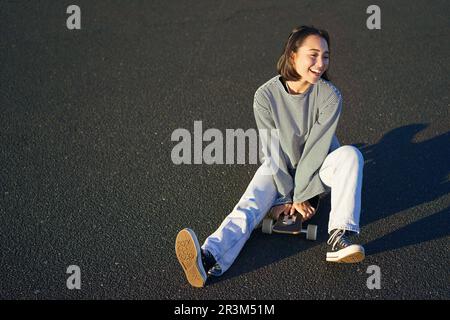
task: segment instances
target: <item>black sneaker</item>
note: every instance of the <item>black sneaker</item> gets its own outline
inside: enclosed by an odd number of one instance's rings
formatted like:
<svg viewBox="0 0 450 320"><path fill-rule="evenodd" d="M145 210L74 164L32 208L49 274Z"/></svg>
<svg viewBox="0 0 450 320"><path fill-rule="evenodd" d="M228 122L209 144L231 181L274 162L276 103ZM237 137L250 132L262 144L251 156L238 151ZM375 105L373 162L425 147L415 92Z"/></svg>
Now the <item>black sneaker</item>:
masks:
<svg viewBox="0 0 450 320"><path fill-rule="evenodd" d="M217 264L212 265L214 266L208 270L208 275L216 277L218 277L222 275L222 270L219 264L215 263Z"/></svg>
<svg viewBox="0 0 450 320"><path fill-rule="evenodd" d="M330 234L330 238L326 243L332 247L328 249L326 261L332 262L345 263L354 263L361 262L365 257L365 253L364 249L361 245L353 244L351 242L348 238L346 234L348 231L340 229L334 229Z"/></svg>
<svg viewBox="0 0 450 320"><path fill-rule="evenodd" d="M218 276L218 273L221 273L220 267L216 262L216 261L213 255L207 250L201 249L201 253L203 266L206 271L207 271L208 275L211 275Z"/></svg>
<svg viewBox="0 0 450 320"><path fill-rule="evenodd" d="M176 255L185 273L187 279L190 284L195 287L203 287L207 279L207 274L203 262L201 249L196 236L194 232L190 229L187 228L180 231L177 236L175 245Z"/></svg>

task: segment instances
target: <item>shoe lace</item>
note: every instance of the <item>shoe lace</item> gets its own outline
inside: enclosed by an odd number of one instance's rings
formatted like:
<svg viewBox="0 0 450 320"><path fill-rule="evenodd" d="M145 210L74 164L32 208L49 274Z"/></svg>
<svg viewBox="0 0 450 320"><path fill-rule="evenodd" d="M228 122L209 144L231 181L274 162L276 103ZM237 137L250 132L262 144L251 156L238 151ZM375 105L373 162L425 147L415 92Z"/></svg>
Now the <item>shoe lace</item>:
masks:
<svg viewBox="0 0 450 320"><path fill-rule="evenodd" d="M349 245L351 243L344 237L345 233L345 230L341 229L337 229L335 230L334 230L329 239L327 242L328 245L332 245L332 250L336 250L335 249L337 245L342 245L340 246L345 247Z"/></svg>

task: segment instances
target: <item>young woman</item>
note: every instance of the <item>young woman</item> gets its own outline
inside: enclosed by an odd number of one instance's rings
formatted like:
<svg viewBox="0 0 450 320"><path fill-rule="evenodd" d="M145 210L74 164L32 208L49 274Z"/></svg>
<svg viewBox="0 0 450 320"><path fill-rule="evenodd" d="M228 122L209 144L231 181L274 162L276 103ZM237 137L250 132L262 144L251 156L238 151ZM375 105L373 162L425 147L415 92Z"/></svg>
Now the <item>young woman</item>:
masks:
<svg viewBox="0 0 450 320"><path fill-rule="evenodd" d="M362 245L352 244L348 237L352 233L360 233L359 224L361 201L361 191L364 160L359 150L352 146L340 146L335 134L342 107L342 98L340 92L329 80L327 74L330 52L330 40L327 32L313 27L301 26L291 32L277 66L278 74L257 89L254 98L254 114L261 138L263 130L270 133L270 138L278 142L279 148L275 148L272 143L261 140L265 158L263 164L259 167L241 199L215 232L209 236L201 248L194 232L187 228L178 233L175 246L177 257L191 286L203 287L209 275L219 276L231 266L255 227L259 224L269 211L272 216L277 217L281 214L294 214L297 210L302 216L304 221L310 219L316 212L308 200L331 189L331 208L328 227L329 236L326 260L332 262L354 263L362 261L366 257Z"/></svg>

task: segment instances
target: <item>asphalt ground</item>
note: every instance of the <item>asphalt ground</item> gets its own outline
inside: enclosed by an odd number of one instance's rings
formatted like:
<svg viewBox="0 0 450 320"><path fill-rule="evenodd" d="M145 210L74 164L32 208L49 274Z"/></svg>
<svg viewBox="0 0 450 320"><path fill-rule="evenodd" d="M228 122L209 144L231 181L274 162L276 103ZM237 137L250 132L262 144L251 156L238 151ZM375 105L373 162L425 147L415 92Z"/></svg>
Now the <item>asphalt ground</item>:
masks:
<svg viewBox="0 0 450 320"><path fill-rule="evenodd" d="M0 6L0 109L0 299L449 299L450 126L449 103L449 31L450 1L376 1L381 10L381 30L369 30L366 26L368 1L75 1L81 9L81 30L66 29L68 1L1 1ZM319 241L310 242L295 236L267 235L256 229L232 267L222 277L210 280L204 289L190 288L175 257L174 243L177 232L186 226L194 229L203 243L238 202L259 164L174 165L170 154L177 142L170 141L173 130L184 128L193 133L193 121L202 121L203 129L214 128L221 130L256 128L252 107L254 90L276 74L275 65L288 34L295 25L310 24L328 30L331 37L331 79L343 94L344 106L337 133L342 144L358 145L365 158L361 220L362 231L358 239L366 248L366 261L355 265L330 264L325 261L329 197L324 199L319 213L311 221L319 225ZM81 291L66 288L67 267L75 264L81 269ZM367 288L368 267L374 265L381 269L381 289Z"/></svg>

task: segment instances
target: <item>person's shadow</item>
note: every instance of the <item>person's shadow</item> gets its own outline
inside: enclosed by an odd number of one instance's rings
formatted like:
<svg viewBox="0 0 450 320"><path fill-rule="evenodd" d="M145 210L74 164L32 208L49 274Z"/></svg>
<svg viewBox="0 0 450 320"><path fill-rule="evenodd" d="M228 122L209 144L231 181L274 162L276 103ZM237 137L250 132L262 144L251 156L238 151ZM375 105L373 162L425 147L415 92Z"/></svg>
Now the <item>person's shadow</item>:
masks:
<svg viewBox="0 0 450 320"><path fill-rule="evenodd" d="M425 141L417 143L413 141L416 134L425 129L429 125L423 124L413 124L391 130L377 144L369 145L362 143L354 144L362 153L365 160L362 194L361 228L364 233L364 227L376 221L417 206L430 202L448 194L450 190L449 174L450 170L450 132L441 135ZM223 276L210 279L212 283L235 277L269 265L322 243L327 240L328 213L330 212L330 194L321 199L319 210L310 222L319 226L317 242L299 241L298 236L280 235L270 235L262 234L261 229L255 229L235 262ZM420 243L431 240L450 236L449 220L450 206L438 212L427 214L426 217L404 226L386 235L364 244L366 255L370 255Z"/></svg>
<svg viewBox="0 0 450 320"><path fill-rule="evenodd" d="M361 217L362 226L412 208L434 201L450 192L450 132L441 135L425 141L416 143L412 141L417 134L427 128L427 124L414 124L395 129L385 135L377 144L370 146L358 146L366 159L363 182L363 209ZM438 212L426 214L424 218L417 220L366 244L365 248L368 255L396 249L448 236L450 234L449 221L450 206ZM429 205L431 211L433 206Z"/></svg>

